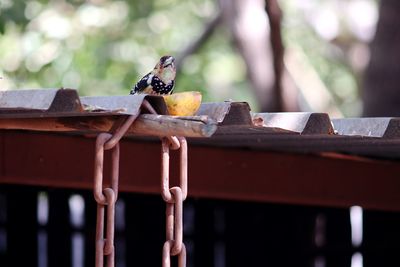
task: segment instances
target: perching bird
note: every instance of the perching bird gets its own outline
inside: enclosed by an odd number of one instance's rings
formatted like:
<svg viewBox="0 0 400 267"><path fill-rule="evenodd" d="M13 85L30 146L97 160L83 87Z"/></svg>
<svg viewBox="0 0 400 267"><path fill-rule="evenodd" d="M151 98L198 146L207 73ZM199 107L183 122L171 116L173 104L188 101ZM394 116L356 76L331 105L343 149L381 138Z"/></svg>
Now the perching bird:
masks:
<svg viewBox="0 0 400 267"><path fill-rule="evenodd" d="M172 94L175 82L174 80L176 75L175 59L171 56L162 56L159 61L151 72L146 75L131 89L130 94L138 94L142 93L151 94L161 95Z"/></svg>

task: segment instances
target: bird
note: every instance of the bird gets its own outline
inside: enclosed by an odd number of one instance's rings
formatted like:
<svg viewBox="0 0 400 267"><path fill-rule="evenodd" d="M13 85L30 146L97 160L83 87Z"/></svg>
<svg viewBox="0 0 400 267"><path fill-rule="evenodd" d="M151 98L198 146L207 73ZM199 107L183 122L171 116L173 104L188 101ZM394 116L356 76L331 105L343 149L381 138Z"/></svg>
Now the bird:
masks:
<svg viewBox="0 0 400 267"><path fill-rule="evenodd" d="M131 95L140 94L165 95L172 94L174 87L176 74L175 57L167 55L161 57L158 62L155 66L153 70L147 74L136 83L132 88L130 92Z"/></svg>

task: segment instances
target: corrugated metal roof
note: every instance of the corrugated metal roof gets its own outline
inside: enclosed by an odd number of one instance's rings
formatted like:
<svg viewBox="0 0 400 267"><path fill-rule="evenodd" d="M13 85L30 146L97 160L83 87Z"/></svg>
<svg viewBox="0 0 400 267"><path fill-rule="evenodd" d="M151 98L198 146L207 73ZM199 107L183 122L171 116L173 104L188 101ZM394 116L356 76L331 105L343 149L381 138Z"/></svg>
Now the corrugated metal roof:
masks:
<svg viewBox="0 0 400 267"><path fill-rule="evenodd" d="M0 91L0 118L26 118L49 117L87 116L122 115L135 115L139 113L141 105L144 99L149 101L159 114L167 114L165 103L161 96L141 95L85 97L79 97L78 92L72 89L46 89L44 90L22 90Z"/></svg>
<svg viewBox="0 0 400 267"><path fill-rule="evenodd" d="M120 190L127 192L156 193L160 190L158 177L160 172L158 154L161 150L158 142L133 141L128 138L151 138L167 135L182 135L188 137L189 147L190 196L213 198L346 207L357 204L369 209L400 210L398 173L400 166L396 161L376 160L355 156L347 156L339 153L396 159L400 158L399 118L376 118L332 119L325 113L252 113L248 104L243 102L204 103L195 117L174 117L166 115L165 104L162 97L148 96L80 97L75 90L63 89L59 90L14 91L0 92L0 183L81 188L93 188L92 167L87 164L93 161L95 138L80 138L79 134L95 133L114 130L116 123L120 123L131 115L147 111L139 107L146 99L163 115L141 114L127 132L128 137L121 141L123 147L120 174ZM73 132L74 135L49 134L43 132ZM36 134L22 130L43 131ZM290 153L273 153L282 151Z"/></svg>
<svg viewBox="0 0 400 267"><path fill-rule="evenodd" d="M325 113L252 113L248 104L244 102L203 103L195 117L176 117L168 116L165 104L162 97L145 95L129 96L79 97L77 91L72 89L51 89L47 90L21 90L0 92L0 129L18 129L44 131L91 132L109 131L117 118L140 113L143 100L147 99L160 115L144 114L140 116L136 125L145 125L150 131L142 132L142 128L134 127L127 133L151 136L158 136L166 134L184 135L191 138L190 142L197 144L230 147L236 147L291 152L313 153L326 152L336 152L387 158L400 158L400 143L399 118L366 118L332 119ZM167 132L163 132L155 128L159 123L165 123Z"/></svg>

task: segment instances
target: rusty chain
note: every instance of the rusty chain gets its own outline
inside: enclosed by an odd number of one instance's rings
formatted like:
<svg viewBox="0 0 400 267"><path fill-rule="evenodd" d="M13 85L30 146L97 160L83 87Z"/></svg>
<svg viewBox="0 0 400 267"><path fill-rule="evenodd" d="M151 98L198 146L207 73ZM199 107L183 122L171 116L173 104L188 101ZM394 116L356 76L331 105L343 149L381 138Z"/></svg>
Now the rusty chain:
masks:
<svg viewBox="0 0 400 267"><path fill-rule="evenodd" d="M170 256L178 256L178 266L182 267L186 266L186 248L183 242L183 202L187 196L187 144L186 139L182 137L178 137L177 139L179 143L180 153L180 161L179 186L170 187L169 170L170 157L169 150L174 148L169 139L165 138L162 139L161 162L161 194L163 199L166 203L166 242L164 243L162 257L162 267L170 267L171 263Z"/></svg>
<svg viewBox="0 0 400 267"><path fill-rule="evenodd" d="M130 115L117 129L113 134L107 133L103 133L99 134L96 140L95 151L94 174L94 197L97 203L96 234L96 249L95 267L104 267L104 258L106 255L106 267L114 267L115 261L114 235L115 217L115 206L118 196L119 164L119 142L138 115ZM162 266L170 267L170 256L178 256L178 262L179 266L186 266L186 250L183 240L183 202L186 198L187 194L187 146L186 139L182 137L168 136L162 139L162 159L161 188L162 196L166 204L166 241L163 248L163 254ZM169 149L175 150L180 149L180 185L170 188L169 181ZM110 187L104 187L103 180L104 152L111 149L111 164ZM147 100L144 100L141 107L147 109L150 113L157 114L154 109Z"/></svg>
<svg viewBox="0 0 400 267"><path fill-rule="evenodd" d="M119 146L118 142L112 149L111 187L103 188L103 167L104 159L105 143L112 138L112 135L107 133L103 133L98 135L96 142L94 176L94 197L97 203L96 241L96 267L103 267L104 256L107 256L107 267L114 267L114 246L113 242L114 232L114 223L115 203L117 198L118 188L119 162ZM104 226L105 208L107 205L106 232L104 239Z"/></svg>
<svg viewBox="0 0 400 267"><path fill-rule="evenodd" d="M187 196L187 172L188 168L187 159L187 143L184 137L167 136L167 137L162 138L161 161L161 194L163 199L166 203L166 241L164 244L162 254L162 267L170 267L171 263L171 256L178 256L178 267L186 267L186 248L183 242L183 202ZM180 149L180 159L179 186L170 187L169 174L170 158L169 149L177 150ZM150 104L147 102L143 105L150 113L157 114Z"/></svg>
<svg viewBox="0 0 400 267"><path fill-rule="evenodd" d="M115 215L115 204L118 197L119 163L120 152L119 145L119 140L120 140L137 117L139 114L129 116L117 130L113 134L107 133L102 133L97 136L95 148L94 177L94 190L93 188L94 197L97 203L96 236L96 243L95 248L96 252L95 261L95 267L104 267L104 256L107 256L106 267L114 267L115 258L114 237ZM104 154L105 150L111 150L111 164L110 187L103 187L103 180ZM105 237L104 234L104 227L106 227L105 232Z"/></svg>

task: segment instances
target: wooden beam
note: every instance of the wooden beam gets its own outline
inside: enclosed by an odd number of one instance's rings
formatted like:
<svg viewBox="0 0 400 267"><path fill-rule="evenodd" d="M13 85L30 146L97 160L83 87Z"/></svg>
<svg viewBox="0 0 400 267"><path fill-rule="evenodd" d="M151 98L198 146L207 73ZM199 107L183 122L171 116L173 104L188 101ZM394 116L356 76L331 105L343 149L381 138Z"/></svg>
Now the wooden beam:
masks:
<svg viewBox="0 0 400 267"><path fill-rule="evenodd" d="M108 116L64 117L30 118L20 118L16 119L4 118L0 118L0 129L12 129L38 131L63 132L75 132L94 133L111 131L114 125L117 121L129 117L124 115L117 116ZM171 116L147 114L141 114L128 130L127 135L164 136L175 135L189 137L210 137L217 129L216 123L201 117L190 117L190 119L175 118Z"/></svg>

